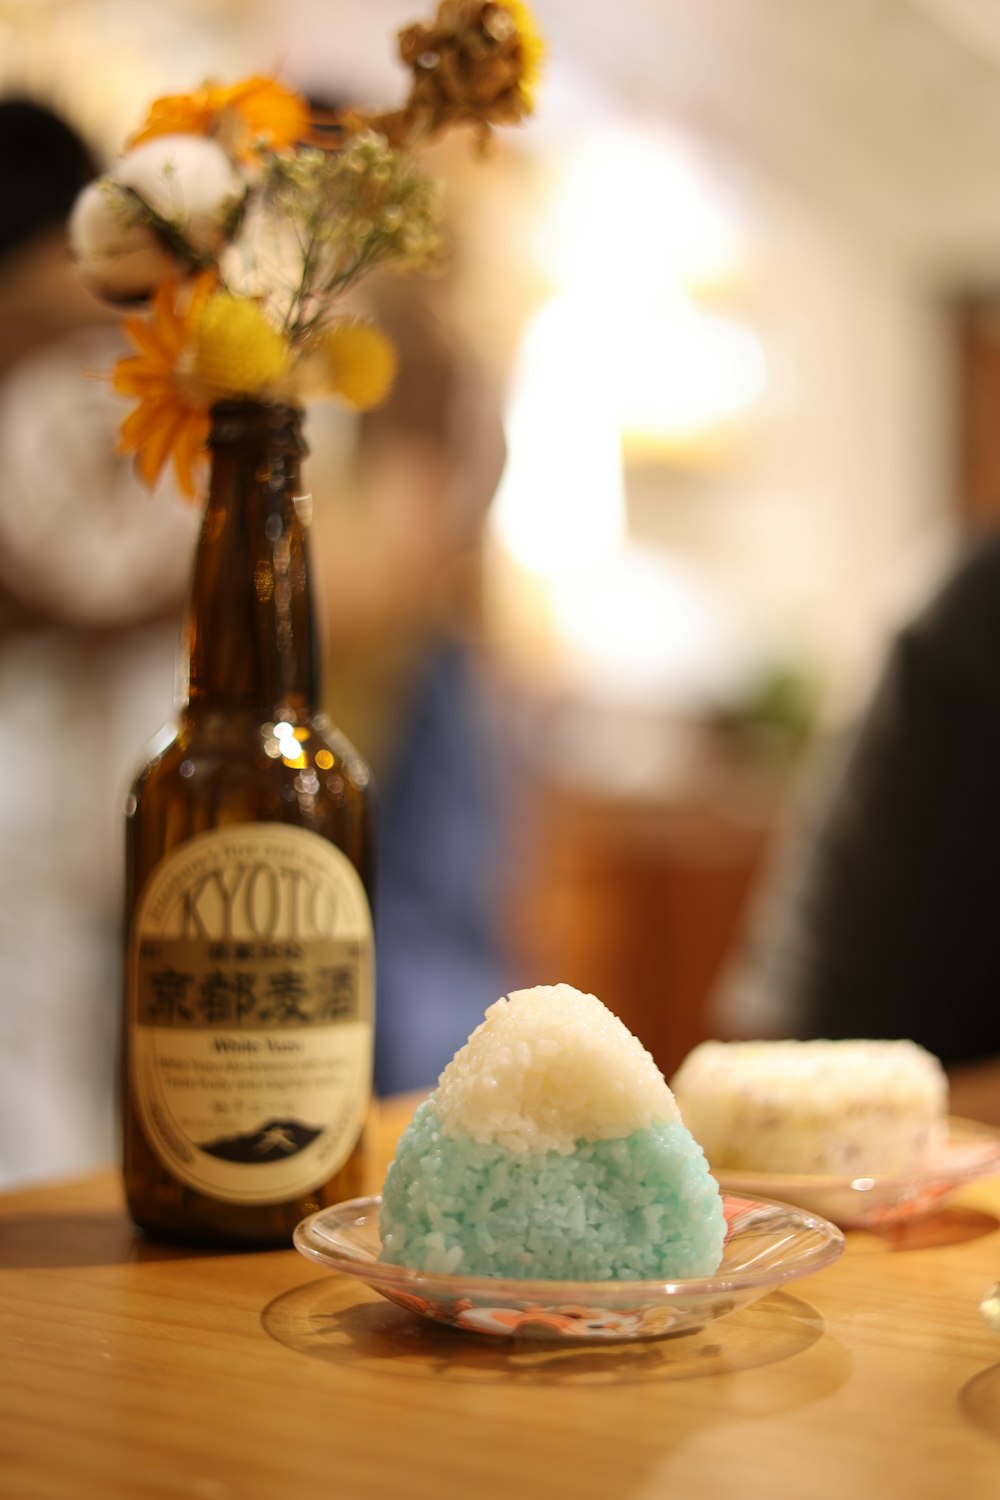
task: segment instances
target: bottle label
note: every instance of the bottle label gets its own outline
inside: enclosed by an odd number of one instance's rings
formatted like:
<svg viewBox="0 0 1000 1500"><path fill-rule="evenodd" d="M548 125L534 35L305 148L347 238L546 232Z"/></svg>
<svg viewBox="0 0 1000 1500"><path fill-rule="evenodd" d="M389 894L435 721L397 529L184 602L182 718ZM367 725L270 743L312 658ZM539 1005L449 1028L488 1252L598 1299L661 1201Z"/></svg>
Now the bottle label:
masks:
<svg viewBox="0 0 1000 1500"><path fill-rule="evenodd" d="M282 1201L314 1191L344 1164L358 1140L367 1111L372 1079L374 961L371 911L359 874L341 850L316 834L289 824L246 824L208 831L179 847L160 863L142 892L129 959L128 1008L132 1089L146 1135L165 1166L191 1188L227 1202L257 1204Z"/></svg>

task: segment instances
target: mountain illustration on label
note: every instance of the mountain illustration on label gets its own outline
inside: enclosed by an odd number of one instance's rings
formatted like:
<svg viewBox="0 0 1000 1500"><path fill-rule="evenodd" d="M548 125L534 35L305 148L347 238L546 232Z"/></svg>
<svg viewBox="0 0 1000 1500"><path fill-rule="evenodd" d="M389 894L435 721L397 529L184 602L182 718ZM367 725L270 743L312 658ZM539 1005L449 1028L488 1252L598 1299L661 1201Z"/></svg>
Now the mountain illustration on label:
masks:
<svg viewBox="0 0 1000 1500"><path fill-rule="evenodd" d="M273 1120L251 1132L217 1139L208 1143L200 1143L200 1149L209 1155L223 1160L245 1164L258 1164L286 1160L305 1149L321 1134L321 1130L307 1126L296 1120Z"/></svg>

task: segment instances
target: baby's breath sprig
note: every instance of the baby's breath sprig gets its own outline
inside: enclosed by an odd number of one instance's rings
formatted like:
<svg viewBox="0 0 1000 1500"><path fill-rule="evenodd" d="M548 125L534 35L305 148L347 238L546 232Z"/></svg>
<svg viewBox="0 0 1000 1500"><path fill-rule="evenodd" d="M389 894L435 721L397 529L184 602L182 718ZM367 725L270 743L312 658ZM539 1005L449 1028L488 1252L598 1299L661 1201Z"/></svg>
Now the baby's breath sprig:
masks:
<svg viewBox="0 0 1000 1500"><path fill-rule="evenodd" d="M438 258L442 244L439 184L415 170L411 160L388 146L383 138L366 131L333 155L317 149L304 149L291 158L275 158L236 239L221 259L224 278L233 291L260 299L272 320L295 347L304 343L335 316L338 299L379 266L404 271L428 268Z"/></svg>

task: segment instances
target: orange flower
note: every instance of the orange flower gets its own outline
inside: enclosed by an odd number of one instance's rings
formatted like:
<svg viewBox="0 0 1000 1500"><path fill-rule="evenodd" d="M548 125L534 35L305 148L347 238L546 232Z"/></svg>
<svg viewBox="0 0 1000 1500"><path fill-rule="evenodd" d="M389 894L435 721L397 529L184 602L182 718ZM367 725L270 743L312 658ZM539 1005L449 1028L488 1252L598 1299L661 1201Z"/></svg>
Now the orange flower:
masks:
<svg viewBox="0 0 1000 1500"><path fill-rule="evenodd" d="M139 398L139 404L123 422L117 451L135 454L138 474L152 488L168 459L172 457L181 491L192 501L196 495L195 466L203 460L210 424L207 403L190 390L185 379L185 367L190 358L191 332L204 301L215 284L214 276L207 274L198 278L184 299L177 281L168 281L158 291L151 305L151 317L128 317L122 327L140 352L119 361L113 372L113 386L118 393Z"/></svg>
<svg viewBox="0 0 1000 1500"><path fill-rule="evenodd" d="M270 151L281 151L306 138L310 128L309 108L302 98L268 77L253 76L227 87L207 83L192 93L162 97L154 102L142 127L128 142L131 147L163 134L195 134L215 137L242 159L251 159L262 147Z"/></svg>

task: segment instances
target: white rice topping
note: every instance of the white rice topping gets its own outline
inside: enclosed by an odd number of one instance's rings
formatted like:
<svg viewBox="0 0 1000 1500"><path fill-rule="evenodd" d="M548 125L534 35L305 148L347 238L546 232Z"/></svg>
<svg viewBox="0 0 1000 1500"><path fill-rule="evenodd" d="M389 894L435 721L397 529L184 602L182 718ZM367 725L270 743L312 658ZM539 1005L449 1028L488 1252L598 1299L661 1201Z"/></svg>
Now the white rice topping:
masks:
<svg viewBox="0 0 1000 1500"><path fill-rule="evenodd" d="M675 1100L654 1060L628 1028L601 1001L564 983L513 992L488 1008L484 1020L442 1073L432 1102L444 1135L465 1134L480 1144L496 1142L513 1151L572 1153L577 1141L622 1138L640 1129L681 1119Z"/></svg>

